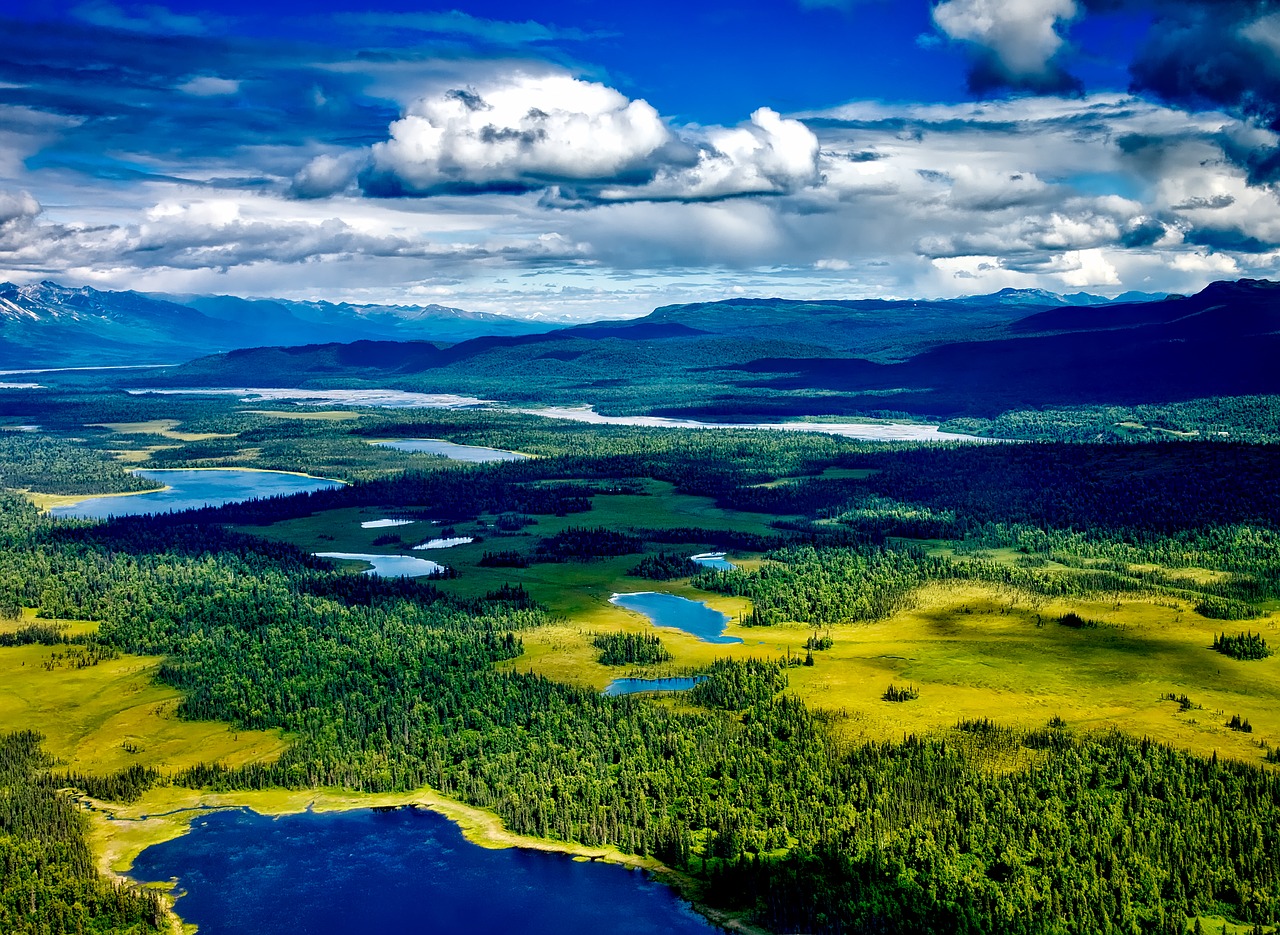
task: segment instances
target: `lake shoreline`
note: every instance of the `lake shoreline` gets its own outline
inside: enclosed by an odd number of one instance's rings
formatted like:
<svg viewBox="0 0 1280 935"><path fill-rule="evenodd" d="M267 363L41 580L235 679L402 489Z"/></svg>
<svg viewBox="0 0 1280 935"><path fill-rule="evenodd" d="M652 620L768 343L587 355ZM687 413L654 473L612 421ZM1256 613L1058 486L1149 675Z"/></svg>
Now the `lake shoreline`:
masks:
<svg viewBox="0 0 1280 935"><path fill-rule="evenodd" d="M147 490L97 493L80 495L53 494L23 489L14 491L25 497L43 513L47 513L55 508L71 506L93 499L125 497L163 493L174 489L169 485ZM134 469L130 472L135 474L145 471L155 473L170 471L188 472L193 471L230 471L256 473L280 474L333 483L349 487L349 482L298 471L236 466L237 467L200 467L158 468L142 467Z"/></svg>
<svg viewBox="0 0 1280 935"><path fill-rule="evenodd" d="M139 881L130 875L135 860L144 849L188 834L195 819L214 810L247 809L261 815L274 817L311 812L323 813L386 808L423 808L440 815L457 826L468 843L491 850L517 848L565 855L575 860L610 863L646 872L653 880L669 887L696 912L721 929L746 935L769 935L768 930L701 902L702 887L699 881L654 859L627 853L611 846L597 847L510 832L496 813L458 801L429 788L400 793L362 793L331 789L319 790L272 789L222 793L166 787L152 791L167 794L167 802L159 803L151 793L135 804L117 805L81 796L77 799L86 806L91 825L89 840L100 873L125 884L164 892L167 914L175 935L191 929L175 909L165 881ZM164 813L159 815L147 803L149 797Z"/></svg>

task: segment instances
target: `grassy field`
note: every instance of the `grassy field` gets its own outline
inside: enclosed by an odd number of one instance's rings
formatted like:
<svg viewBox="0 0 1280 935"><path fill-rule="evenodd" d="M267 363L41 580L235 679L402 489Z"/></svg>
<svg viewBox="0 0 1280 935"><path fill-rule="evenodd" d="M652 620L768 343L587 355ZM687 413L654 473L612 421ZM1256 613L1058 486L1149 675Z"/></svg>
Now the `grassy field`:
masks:
<svg viewBox="0 0 1280 935"><path fill-rule="evenodd" d="M815 666L790 668L790 692L816 706L843 713L842 729L849 740L884 739L954 727L958 720L988 718L1010 726L1037 727L1057 715L1078 729L1116 728L1200 753L1260 762L1259 740L1280 745L1280 657L1246 663L1212 652L1209 647L1222 622L1145 601L1049 603L1035 608L1016 595L989 587L936 585L922 589L917 607L881 622L823 628L835 642L830 650L814 653ZM524 634L526 654L510 663L511 668L600 689L612 678L640 673L599 665L590 639L597 631L647 631L648 621L601 601L590 602L563 624ZM743 644L713 646L667 628L658 631L675 660L644 673L652 677L706 664L715 658L805 656L804 641L816 631L796 624L750 629L731 622L725 632L743 639ZM664 590L701 600L735 618L746 602L701 594L687 587L653 586L629 578L630 590ZM920 699L902 704L881 700L889 684L917 686ZM1096 629L1075 630L1055 621L1069 610L1107 624ZM1253 723L1252 735L1229 730L1224 724L1235 713ZM1197 707L1184 711L1165 694L1186 694ZM1262 624L1272 634L1276 622ZM606 588L624 584L615 578Z"/></svg>
<svg viewBox="0 0 1280 935"><path fill-rule="evenodd" d="M149 421L141 422L90 423L89 427L104 428L121 435L153 435L184 442L202 441L217 438L236 437L232 434L218 433L197 433L176 431L181 421L174 419L154 419Z"/></svg>
<svg viewBox="0 0 1280 935"><path fill-rule="evenodd" d="M592 511L562 517L542 516L519 534L498 534L492 525L493 517L483 515L477 523L442 527L423 520L401 527L361 529L361 522L396 517L395 507L332 510L263 527L238 527L241 531L291 543L307 551L335 551L415 555L459 568L463 575L457 580L440 582L442 588L466 597L479 596L505 583L522 584L554 613L577 618L598 613L600 606L616 611L606 600L617 590L647 590L649 583L625 574L642 556L634 555L582 564L535 564L527 568L487 568L477 564L486 551L514 551L528 555L534 552L540 538L554 535L570 527L598 526L620 531L631 528L699 527L769 535L774 517L722 509L709 498L676 493L670 483L647 480L640 482L643 494L594 496ZM448 528L458 537L474 536L477 542L442 550L410 552L412 546L443 535ZM374 545L375 539L395 535L400 541ZM669 550L681 550L686 546L662 546ZM687 547L691 555L699 549Z"/></svg>
<svg viewBox="0 0 1280 935"><path fill-rule="evenodd" d="M58 760L58 766L74 772L107 773L138 763L167 772L214 760L237 764L276 759L286 746L286 740L276 732L237 731L223 723L179 720L176 713L180 692L157 683L154 676L161 660L154 657L125 656L78 669L66 656L71 647L34 646L0 648L0 729L9 730L35 729L46 736L45 746ZM94 625L73 622L68 634L87 631Z"/></svg>
<svg viewBox="0 0 1280 935"><path fill-rule="evenodd" d="M1117 728L1197 752L1260 762L1260 741L1280 745L1280 657L1245 663L1210 651L1210 642L1224 624L1195 615L1188 603L1132 597L1114 601L1047 602L991 585L933 585L920 590L915 608L882 622L829 627L834 647L814 654L816 665L790 669L790 691L816 706L843 713L842 729L851 740L880 739L953 727L958 720L987 717L1012 726L1040 726L1056 715L1078 729ZM600 690L613 678L635 673L598 665L591 639L598 631L650 631L648 619L608 603L615 592L661 590L700 600L736 619L750 609L747 601L698 592L685 581L657 583L626 575L639 557L626 556L585 563L535 564L527 568L484 568L476 564L485 550L532 551L538 539L570 526L638 527L697 526L767 533L770 517L721 509L709 499L676 494L669 485L648 480L645 496L596 496L590 513L567 517L541 517L521 535L495 537L485 524L454 527L454 534L485 538L474 544L419 554L458 568L461 577L439 585L462 596L478 596L505 583L521 584L560 619L556 624L523 634L526 652L509 667ZM428 523L388 529L359 529L360 521L394 515L394 510L342 510L250 530L291 541L309 550L398 552L441 531ZM675 660L644 674L656 676L702 667L719 657L803 657L811 628L797 624L751 629L732 623L727 632L744 640L740 645L707 644L673 629L659 631ZM903 704L880 698L890 683L916 685L921 698ZM1055 621L1068 610L1105 625L1076 631ZM1226 720L1237 714L1253 723L1251 735L1227 729ZM1175 574L1202 582L1220 574L1202 569L1181 569ZM1019 556L1012 550L991 550L990 559L1013 564ZM1270 635L1280 628L1275 617L1251 624ZM1196 707L1184 711L1165 694L1187 695ZM373 546L374 539L391 533L403 542ZM943 543L926 543L941 554L952 551ZM653 547L695 552L694 545ZM734 556L749 567L756 557Z"/></svg>

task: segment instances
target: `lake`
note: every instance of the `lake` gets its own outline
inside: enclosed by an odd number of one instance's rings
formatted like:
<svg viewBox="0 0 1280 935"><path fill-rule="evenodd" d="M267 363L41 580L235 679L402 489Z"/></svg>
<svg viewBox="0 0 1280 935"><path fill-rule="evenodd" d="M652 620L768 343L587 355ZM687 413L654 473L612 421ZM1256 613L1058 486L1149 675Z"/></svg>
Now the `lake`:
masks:
<svg viewBox="0 0 1280 935"><path fill-rule="evenodd" d="M435 562L411 556L366 553L324 552L315 552L317 557L339 560L362 561L374 566L363 573L378 575L384 577L422 577L440 571L444 567Z"/></svg>
<svg viewBox="0 0 1280 935"><path fill-rule="evenodd" d="M285 815L275 819L246 810L219 811L197 818L188 834L143 850L129 875L143 881L178 880L177 912L203 935L345 935L358 932L394 932L403 935L557 935L580 932L592 935L709 935L719 930L697 915L668 888L635 871L616 865L575 861L567 855L522 849L491 850L468 843L454 824L432 811L407 808Z"/></svg>
<svg viewBox="0 0 1280 935"><path fill-rule="evenodd" d="M690 556L692 561L706 568L714 570L730 571L735 569L737 566L727 560L725 552L711 552Z"/></svg>
<svg viewBox="0 0 1280 935"><path fill-rule="evenodd" d="M452 460L474 463L527 460L529 455L501 449L464 445L438 439L403 439L390 441L379 441L372 444L407 452L439 455Z"/></svg>
<svg viewBox="0 0 1280 935"><path fill-rule="evenodd" d="M167 489L131 495L94 497L71 504L52 508L49 512L55 516L88 519L103 519L118 516L162 513L208 506L218 506L251 499L283 496L344 486L338 481L277 471L256 471L240 469L156 469L134 471L137 475L165 484Z"/></svg>
<svg viewBox="0 0 1280 935"><path fill-rule="evenodd" d="M612 680L601 693L607 696L615 696L640 693L687 691L699 682L705 677L670 677L653 679L635 678L621 678Z"/></svg>
<svg viewBox="0 0 1280 935"><path fill-rule="evenodd" d="M655 626L675 628L690 634L705 642L721 644L741 643L742 639L724 635L725 626L729 620L728 616L709 607L705 604L674 595L660 592L640 592L624 594L614 594L609 602L648 617Z"/></svg>
<svg viewBox="0 0 1280 935"><path fill-rule="evenodd" d="M365 529L391 528L415 524L413 520L383 518L375 520L365 521L360 523L360 528Z"/></svg>

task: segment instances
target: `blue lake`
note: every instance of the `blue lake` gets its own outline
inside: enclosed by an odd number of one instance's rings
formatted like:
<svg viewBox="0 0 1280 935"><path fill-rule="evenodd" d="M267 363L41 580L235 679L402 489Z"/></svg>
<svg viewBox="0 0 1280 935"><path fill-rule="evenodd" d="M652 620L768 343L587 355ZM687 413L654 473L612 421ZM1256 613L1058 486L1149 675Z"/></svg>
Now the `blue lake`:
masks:
<svg viewBox="0 0 1280 935"><path fill-rule="evenodd" d="M374 444L406 452L440 455L453 460L475 463L526 460L528 455L506 450L457 444L452 442L436 439L403 439L404 440L374 442Z"/></svg>
<svg viewBox="0 0 1280 935"><path fill-rule="evenodd" d="M612 680L606 687L602 694L609 696L654 692L672 692L685 691L694 687L704 677L671 677L654 679L632 678L621 678Z"/></svg>
<svg viewBox="0 0 1280 935"><path fill-rule="evenodd" d="M691 556L691 560L707 569L729 571L734 570L737 566L727 560L725 552L711 552Z"/></svg>
<svg viewBox="0 0 1280 935"><path fill-rule="evenodd" d="M670 594L658 592L642 592L625 594L614 594L610 602L648 617L655 626L675 628L690 634L705 642L721 644L741 643L742 639L724 635L724 629L729 619L726 615L709 607L703 603Z"/></svg>
<svg viewBox="0 0 1280 935"><path fill-rule="evenodd" d="M165 484L167 489L132 495L89 498L76 503L52 508L50 512L53 516L92 519L104 519L117 516L161 513L210 506L219 506L245 500L289 495L344 486L337 481L276 471L256 471L237 469L193 470L189 469L136 470L137 475Z"/></svg>
<svg viewBox="0 0 1280 935"><path fill-rule="evenodd" d="M313 554L319 557L339 560L362 561L372 565L365 573L388 577L422 577L441 570L442 566L435 562L411 556L367 553L318 552Z"/></svg>
<svg viewBox="0 0 1280 935"><path fill-rule="evenodd" d="M519 849L490 850L468 843L454 824L430 811L409 808L287 815L275 819L245 810L218 811L196 819L188 835L143 850L130 873L138 881L178 880L176 911L204 935L345 935L368 932L395 932L404 935L468 935L589 933L593 935L707 935L720 931L697 915L668 888L637 872L615 865L574 861L566 855Z"/></svg>

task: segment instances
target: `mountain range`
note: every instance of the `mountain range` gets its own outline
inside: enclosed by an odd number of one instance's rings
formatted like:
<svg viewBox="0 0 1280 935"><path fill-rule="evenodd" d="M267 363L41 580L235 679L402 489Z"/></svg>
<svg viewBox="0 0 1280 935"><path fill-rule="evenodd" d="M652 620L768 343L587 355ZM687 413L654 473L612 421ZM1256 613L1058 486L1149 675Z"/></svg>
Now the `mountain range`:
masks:
<svg viewBox="0 0 1280 935"><path fill-rule="evenodd" d="M437 305L417 306L358 305L273 299L247 299L229 296L177 296L101 291L88 287L71 288L48 281L26 285L0 284L0 367L58 367L180 362L211 353L244 347L324 341L348 342L364 339L423 340L454 343L485 335L522 335L540 333L559 327L559 323L528 320Z"/></svg>
<svg viewBox="0 0 1280 935"><path fill-rule="evenodd" d="M1194 296L1137 296L1138 301L1090 301L1041 293L1009 293L963 300L812 302L759 299L665 307L642 319L577 326L535 336L488 336L452 345L364 342L265 349L244 349L191 362L150 378L158 385L319 385L330 381L472 395L514 401L594 405L606 411L735 419L754 416L902 413L929 417L992 416L1008 410L1062 405L1164 403L1205 397L1280 393L1280 284L1265 281L1216 282Z"/></svg>

